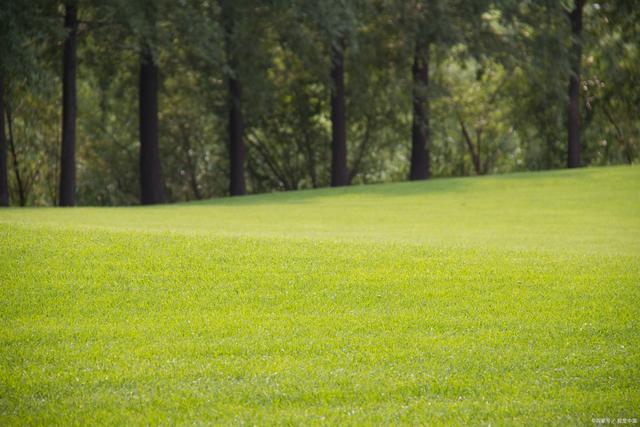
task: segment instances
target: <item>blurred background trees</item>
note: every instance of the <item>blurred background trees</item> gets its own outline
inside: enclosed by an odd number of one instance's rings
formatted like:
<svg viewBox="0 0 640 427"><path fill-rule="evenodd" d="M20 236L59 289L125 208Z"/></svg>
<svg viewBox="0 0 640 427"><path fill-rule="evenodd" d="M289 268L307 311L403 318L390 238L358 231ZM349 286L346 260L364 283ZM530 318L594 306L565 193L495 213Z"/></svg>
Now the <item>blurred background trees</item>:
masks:
<svg viewBox="0 0 640 427"><path fill-rule="evenodd" d="M639 162L640 148L640 18L632 2L567 0L559 1L326 0L210 1L77 0L65 2L8 0L0 10L0 205L111 205L183 201L228 195L445 176L478 175L513 171ZM75 44L75 77L69 72L70 40ZM75 96L70 97L70 78L75 82ZM577 10L581 12L581 28L576 28Z"/></svg>

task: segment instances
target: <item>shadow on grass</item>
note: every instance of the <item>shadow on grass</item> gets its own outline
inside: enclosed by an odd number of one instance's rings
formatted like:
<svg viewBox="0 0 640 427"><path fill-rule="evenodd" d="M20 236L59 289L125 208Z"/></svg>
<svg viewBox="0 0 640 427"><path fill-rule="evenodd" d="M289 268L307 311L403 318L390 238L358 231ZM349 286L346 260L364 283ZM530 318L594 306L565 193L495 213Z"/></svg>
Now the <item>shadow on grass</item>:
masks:
<svg viewBox="0 0 640 427"><path fill-rule="evenodd" d="M328 187L322 188L266 193L236 197L227 197L182 203L171 206L197 206L220 205L234 206L251 205L292 204L301 204L325 198L335 199L342 197L347 197L353 199L362 198L391 197L409 197L424 194L455 191L464 191L473 187L473 183L466 177L462 178L438 178L425 181L413 182L380 183L332 188Z"/></svg>
<svg viewBox="0 0 640 427"><path fill-rule="evenodd" d="M395 198L412 197L437 193L454 192L482 191L490 187L507 185L511 182L529 181L531 185L540 185L545 181L552 182L558 179L567 180L581 180L590 175L612 172L620 168L631 168L625 166L603 168L595 167L568 170L564 169L541 171L526 171L511 173L480 176L452 177L434 178L423 181L410 181L390 183L380 183L333 188L329 187L248 195L239 197L223 197L198 201L185 202L168 205L162 207L207 206L229 206L301 204L328 198L334 199L344 197L356 200L360 198Z"/></svg>

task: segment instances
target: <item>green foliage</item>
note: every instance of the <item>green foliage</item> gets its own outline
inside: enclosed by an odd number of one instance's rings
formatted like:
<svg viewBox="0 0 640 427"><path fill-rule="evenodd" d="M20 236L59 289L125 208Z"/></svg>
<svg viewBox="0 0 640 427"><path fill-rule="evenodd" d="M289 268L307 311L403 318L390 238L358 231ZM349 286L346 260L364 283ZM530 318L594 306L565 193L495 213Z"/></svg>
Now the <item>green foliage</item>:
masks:
<svg viewBox="0 0 640 427"><path fill-rule="evenodd" d="M167 206L123 208L9 209L0 213L0 425L45 424L346 424L585 425L594 417L633 418L640 402L638 359L640 252L640 168L636 166L451 179L294 192Z"/></svg>
<svg viewBox="0 0 640 427"><path fill-rule="evenodd" d="M433 115L444 119L434 124L435 135L447 141L447 145L435 145L434 150L438 175L469 175L478 173L474 168L471 150L477 151L480 162L480 174L497 173L523 168L522 143L511 122L512 114L507 89L515 78L514 72L506 69L501 64L491 61L479 62L469 58L465 63L455 58L448 58L443 60L434 79L436 84L446 89L446 96L437 97L432 107ZM463 127L469 138L467 142Z"/></svg>
<svg viewBox="0 0 640 427"><path fill-rule="evenodd" d="M593 37L585 54L586 58L583 68L585 72L582 89L584 101L585 119L587 138L595 143L588 146L588 153L593 163L599 164L632 163L637 159L640 139L640 123L637 119L640 115L640 69L637 65L640 61L640 44L639 29L640 15L637 9L624 2L604 2L588 9L590 19L596 26L595 31L604 35L601 37Z"/></svg>
<svg viewBox="0 0 640 427"><path fill-rule="evenodd" d="M408 175L412 118L412 92L411 67L416 43L429 44L430 84L424 90L429 109L431 164L435 176L476 174L475 163L460 124L461 118L479 154L482 174L554 168L565 165L567 88L572 37L566 13L574 2L540 1L340 0L206 1L78 1L78 198L79 204L98 205L136 204L138 200L138 71L141 47L149 46L160 69L159 107L161 159L169 202L227 195L229 166L227 149L228 79L232 75L241 81L246 150L247 190L255 193L327 186L329 181L331 126L329 118L331 46L344 46L347 105L348 163L351 183L400 181ZM10 2L0 10L0 69L6 87L5 102L11 113L18 164L16 169L9 154L9 175L12 204L19 204L15 169L26 176L26 204L55 204L59 154L61 42L64 38L62 7L54 2ZM582 44L582 149L585 166L637 162L640 155L638 12L624 2L604 1L585 5Z"/></svg>

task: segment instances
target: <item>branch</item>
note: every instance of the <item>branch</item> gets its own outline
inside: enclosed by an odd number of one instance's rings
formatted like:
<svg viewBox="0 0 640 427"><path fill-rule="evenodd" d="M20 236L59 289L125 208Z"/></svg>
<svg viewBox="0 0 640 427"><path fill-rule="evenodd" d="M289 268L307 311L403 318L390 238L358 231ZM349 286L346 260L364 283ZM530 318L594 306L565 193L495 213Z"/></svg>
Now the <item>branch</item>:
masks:
<svg viewBox="0 0 640 427"><path fill-rule="evenodd" d="M616 131L616 136L618 140L622 143L625 148L625 155L629 164L632 164L633 158L632 160L632 155L631 146L623 136L622 132L619 127L617 123L614 119L613 116L605 105L603 103L603 111L608 119L614 127Z"/></svg>
<svg viewBox="0 0 640 427"><path fill-rule="evenodd" d="M477 176L482 174L479 156L474 147L474 145L463 120L460 113L458 111L457 116L461 127L462 133L470 153L474 166Z"/></svg>
<svg viewBox="0 0 640 427"><path fill-rule="evenodd" d="M286 189L288 189L288 184L284 173L280 169L275 161L270 155L267 149L262 145L257 137L254 133L250 133L252 134L247 135L247 140L254 146L265 162L267 166L280 182L282 186Z"/></svg>
<svg viewBox="0 0 640 427"><path fill-rule="evenodd" d="M361 164L367 147L368 147L370 140L371 128L370 124L371 118L369 114L367 114L365 124L365 130L362 141L358 149L358 154L350 170L349 175L349 184L360 172Z"/></svg>

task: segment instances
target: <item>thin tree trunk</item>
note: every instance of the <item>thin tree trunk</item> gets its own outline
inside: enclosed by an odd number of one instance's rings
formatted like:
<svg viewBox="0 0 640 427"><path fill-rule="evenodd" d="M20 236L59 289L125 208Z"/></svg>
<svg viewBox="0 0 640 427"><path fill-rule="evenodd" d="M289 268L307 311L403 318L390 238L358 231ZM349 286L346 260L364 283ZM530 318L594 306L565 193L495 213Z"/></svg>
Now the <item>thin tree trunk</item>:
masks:
<svg viewBox="0 0 640 427"><path fill-rule="evenodd" d="M191 187L194 197L198 200L202 200L202 195L197 182L197 160L195 163L191 156L191 147L189 135L188 131L184 126L180 126L181 134L182 138L183 148L186 154L186 159L188 171L189 179L189 184Z"/></svg>
<svg viewBox="0 0 640 427"><path fill-rule="evenodd" d="M476 150L470 135L460 115L458 115L458 119L460 124L462 133L468 149L471 156L475 171L478 176L483 174L479 152L479 144Z"/></svg>
<svg viewBox="0 0 640 427"><path fill-rule="evenodd" d="M230 195L235 196L244 195L246 192L244 172L245 155L244 132L244 126L241 105L241 83L234 77L229 77L228 81L229 89L229 143L230 165L230 188L229 186Z"/></svg>
<svg viewBox="0 0 640 427"><path fill-rule="evenodd" d="M7 146L5 134L4 115L4 80L0 75L0 206L5 207L9 206L9 195L7 169Z"/></svg>
<svg viewBox="0 0 640 427"><path fill-rule="evenodd" d="M366 116L364 134L361 142L357 150L357 155L355 159L349 172L349 185L357 175L361 172L360 169L367 150L368 149L371 135L372 125L373 118L372 120L371 114L367 114Z"/></svg>
<svg viewBox="0 0 640 427"><path fill-rule="evenodd" d="M159 153L158 132L158 101L157 97L158 87L158 69L149 46L145 45L142 50L140 67L139 108L140 158L141 204L148 204L162 203L164 199L163 191L164 187Z"/></svg>
<svg viewBox="0 0 640 427"><path fill-rule="evenodd" d="M615 129L616 137L621 145L623 145L624 149L625 156L627 161L630 165L633 163L633 152L631 144L625 139L623 134L620 128L612 115L606 105L602 107L606 116ZM609 144L606 145L608 151ZM608 154L607 159L608 161Z"/></svg>
<svg viewBox="0 0 640 427"><path fill-rule="evenodd" d="M316 169L315 154L314 149L310 142L309 134L307 128L304 131L304 142L307 158L307 166L308 172L311 182L312 188L317 188L317 178Z"/></svg>
<svg viewBox="0 0 640 427"><path fill-rule="evenodd" d="M63 108L62 131L61 162L60 177L59 206L75 206L76 166L75 162L76 116L77 111L76 98L76 55L77 19L75 6L67 4L65 8L65 27L67 35L64 45L63 62Z"/></svg>
<svg viewBox="0 0 640 427"><path fill-rule="evenodd" d="M256 135L251 135L252 145L260 155L268 168L276 178L285 190L290 190L287 177L287 172L281 167L273 156L271 156L268 150L255 136Z"/></svg>
<svg viewBox="0 0 640 427"><path fill-rule="evenodd" d="M200 200L202 199L202 195L198 186L197 180L194 172L192 172L190 179L190 186L191 184L192 191L196 200Z"/></svg>
<svg viewBox="0 0 640 427"><path fill-rule="evenodd" d="M409 180L421 180L428 179L430 175L430 165L429 154L427 146L429 135L428 101L426 91L428 86L429 64L429 45L420 43L418 40L415 45L414 60L412 69L413 81L413 112L412 135L412 143L410 173Z"/></svg>
<svg viewBox="0 0 640 427"><path fill-rule="evenodd" d="M331 53L331 78L333 85L331 95L332 148L331 179L331 186L334 187L348 185L349 181L347 163L346 111L345 102L344 73L344 42L337 46L332 46Z"/></svg>
<svg viewBox="0 0 640 427"><path fill-rule="evenodd" d="M582 51L581 39L582 23L582 11L585 0L575 0L575 7L568 15L571 25L573 40L570 53L571 73L569 80L569 86L568 93L569 97L568 112L568 150L567 167L572 168L581 167L580 138L580 70Z"/></svg>
<svg viewBox="0 0 640 427"><path fill-rule="evenodd" d="M13 161L13 168L17 186L18 187L19 203L22 207L26 205L26 194L25 187L21 178L15 145L14 140L12 115L10 106L6 106L5 110L9 135L9 139L8 139Z"/></svg>

